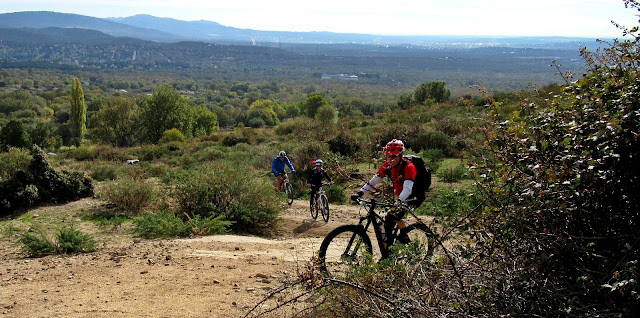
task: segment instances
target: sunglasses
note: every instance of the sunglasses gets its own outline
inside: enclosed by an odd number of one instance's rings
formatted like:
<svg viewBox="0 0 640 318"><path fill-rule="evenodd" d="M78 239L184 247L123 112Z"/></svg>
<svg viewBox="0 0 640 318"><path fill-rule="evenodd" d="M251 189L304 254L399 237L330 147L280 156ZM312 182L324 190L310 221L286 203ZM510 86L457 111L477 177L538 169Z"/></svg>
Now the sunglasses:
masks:
<svg viewBox="0 0 640 318"><path fill-rule="evenodd" d="M386 155L387 158L392 158L390 159L396 158L400 156L400 154L395 154L397 155Z"/></svg>

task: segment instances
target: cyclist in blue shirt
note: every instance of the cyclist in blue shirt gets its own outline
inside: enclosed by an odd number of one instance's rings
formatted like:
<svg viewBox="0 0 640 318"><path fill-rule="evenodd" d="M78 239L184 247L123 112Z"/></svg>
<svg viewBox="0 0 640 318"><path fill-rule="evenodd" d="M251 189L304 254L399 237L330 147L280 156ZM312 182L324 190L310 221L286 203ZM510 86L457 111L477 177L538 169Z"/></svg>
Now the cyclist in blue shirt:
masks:
<svg viewBox="0 0 640 318"><path fill-rule="evenodd" d="M292 173L296 172L294 167L287 156L285 151L280 151L278 156L275 157L272 162L272 171L276 177L276 186L278 191L281 191L281 186L282 176L285 172L285 165L288 166Z"/></svg>

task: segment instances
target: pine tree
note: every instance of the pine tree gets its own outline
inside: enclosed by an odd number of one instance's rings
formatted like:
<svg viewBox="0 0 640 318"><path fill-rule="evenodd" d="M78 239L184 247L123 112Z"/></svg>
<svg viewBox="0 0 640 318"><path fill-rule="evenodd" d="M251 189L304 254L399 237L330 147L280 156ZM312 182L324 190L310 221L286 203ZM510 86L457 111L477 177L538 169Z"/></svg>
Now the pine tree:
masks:
<svg viewBox="0 0 640 318"><path fill-rule="evenodd" d="M85 102L83 89L79 79L74 77L72 80L71 97L71 106L70 121L74 139L76 146L79 146L81 141L84 136L86 132L86 117L87 107Z"/></svg>

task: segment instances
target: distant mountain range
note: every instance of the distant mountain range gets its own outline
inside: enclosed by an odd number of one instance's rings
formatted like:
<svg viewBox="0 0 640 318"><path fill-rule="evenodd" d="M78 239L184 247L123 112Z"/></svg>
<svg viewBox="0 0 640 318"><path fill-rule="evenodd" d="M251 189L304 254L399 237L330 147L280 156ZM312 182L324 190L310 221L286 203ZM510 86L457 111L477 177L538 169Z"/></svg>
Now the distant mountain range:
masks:
<svg viewBox="0 0 640 318"><path fill-rule="evenodd" d="M258 45L286 43L325 44L365 44L388 45L408 44L435 47L458 47L467 48L491 46L541 48L566 48L573 49L584 46L591 47L596 45L595 39L587 38L552 37L476 37L454 36L390 36L344 33L320 32L297 32L265 31L234 28L210 21L185 21L168 18L160 18L149 15L138 15L122 18L98 18L74 14L43 11L29 11L0 14L0 28L17 29L74 28L98 31L116 37L127 37L159 42L201 41L206 42L247 45Z"/></svg>

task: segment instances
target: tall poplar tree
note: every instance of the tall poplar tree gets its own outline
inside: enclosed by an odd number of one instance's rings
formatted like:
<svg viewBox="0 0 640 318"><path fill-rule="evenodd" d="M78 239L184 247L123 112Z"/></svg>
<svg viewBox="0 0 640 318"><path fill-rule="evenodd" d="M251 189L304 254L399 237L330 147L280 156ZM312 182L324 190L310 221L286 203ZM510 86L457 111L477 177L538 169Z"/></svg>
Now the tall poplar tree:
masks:
<svg viewBox="0 0 640 318"><path fill-rule="evenodd" d="M81 141L84 136L86 132L86 119L87 107L85 102L83 89L81 83L78 78L73 77L72 81L71 96L71 105L70 120L71 128L76 146L79 146Z"/></svg>

